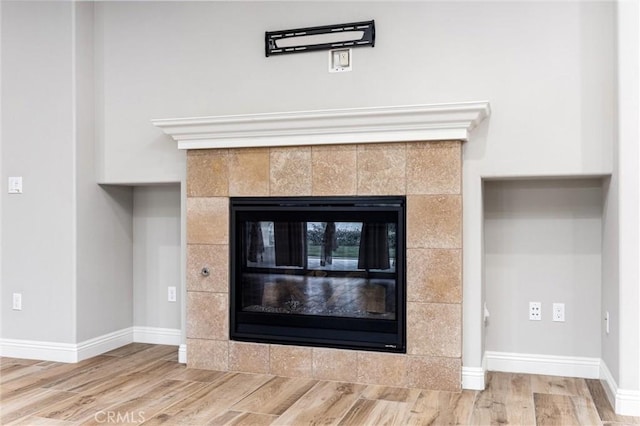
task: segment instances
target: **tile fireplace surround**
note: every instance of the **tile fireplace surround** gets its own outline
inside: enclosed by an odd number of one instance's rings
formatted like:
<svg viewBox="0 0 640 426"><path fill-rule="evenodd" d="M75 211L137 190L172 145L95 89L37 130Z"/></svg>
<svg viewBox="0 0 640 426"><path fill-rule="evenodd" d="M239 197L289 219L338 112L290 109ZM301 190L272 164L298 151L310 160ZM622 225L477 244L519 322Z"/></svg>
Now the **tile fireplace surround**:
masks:
<svg viewBox="0 0 640 426"><path fill-rule="evenodd" d="M462 143L475 125L489 114L488 102L473 103L241 116L157 120L153 123L178 140L180 149L187 149L187 262L186 323L187 365L192 368L259 373L305 378L456 391L461 388L462 310ZM402 354L229 341L229 196L334 196L338 195L407 195L407 354ZM205 265L212 272L206 277L199 273Z"/></svg>

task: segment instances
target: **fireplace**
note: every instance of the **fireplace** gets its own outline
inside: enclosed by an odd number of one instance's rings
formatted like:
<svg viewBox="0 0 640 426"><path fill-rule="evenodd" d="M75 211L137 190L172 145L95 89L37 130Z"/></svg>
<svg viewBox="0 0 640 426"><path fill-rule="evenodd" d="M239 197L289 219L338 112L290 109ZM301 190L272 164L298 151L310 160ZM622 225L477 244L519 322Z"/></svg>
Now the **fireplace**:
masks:
<svg viewBox="0 0 640 426"><path fill-rule="evenodd" d="M185 197L186 221L186 346L183 357L189 367L371 384L457 391L461 388L462 347L462 146L472 129L489 114L488 102L372 108L154 120L155 124L175 139L180 149L185 149L187 166ZM238 325L231 324L230 307L238 303L232 292L231 274L239 274L229 266L237 243L230 233L232 220L230 205L240 198L330 197L335 199L396 196L406 199L406 230L404 239L397 237L396 243L404 243L406 287L405 304L405 350L388 353L355 346L321 347L313 342L291 344L281 341L230 338ZM282 298L264 278L262 287L246 307L266 305L275 310L288 301L290 309L301 309L295 298ZM394 296L374 286L369 315L387 315ZM354 218L306 218L308 233L315 225L324 233L327 222L350 223ZM302 280L311 273L296 275L296 266L288 267L291 271L282 275ZM250 222L276 222L253 217ZM296 319L305 318L304 312L296 312ZM319 268L315 277L329 272ZM334 265L339 257L335 251L332 261ZM267 225L262 236L269 239ZM288 222L302 221L295 217ZM361 267L353 274L362 274Z"/></svg>
<svg viewBox="0 0 640 426"><path fill-rule="evenodd" d="M405 353L405 197L270 197L230 199L230 336L232 340L396 352Z"/></svg>

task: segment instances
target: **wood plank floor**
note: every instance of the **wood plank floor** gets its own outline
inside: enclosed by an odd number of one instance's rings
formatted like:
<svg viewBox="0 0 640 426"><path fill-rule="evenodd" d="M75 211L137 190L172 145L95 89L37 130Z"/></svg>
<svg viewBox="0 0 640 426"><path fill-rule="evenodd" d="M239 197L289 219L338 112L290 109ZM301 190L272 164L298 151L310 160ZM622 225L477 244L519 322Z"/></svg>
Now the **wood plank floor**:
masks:
<svg viewBox="0 0 640 426"><path fill-rule="evenodd" d="M229 373L189 369L177 363L177 347L134 343L77 364L67 364L0 357L0 425L27 425L173 424L182 425L511 425L640 425L640 417L617 416L611 408L600 381L569 378L490 372L486 390L454 393L240 373Z"/></svg>

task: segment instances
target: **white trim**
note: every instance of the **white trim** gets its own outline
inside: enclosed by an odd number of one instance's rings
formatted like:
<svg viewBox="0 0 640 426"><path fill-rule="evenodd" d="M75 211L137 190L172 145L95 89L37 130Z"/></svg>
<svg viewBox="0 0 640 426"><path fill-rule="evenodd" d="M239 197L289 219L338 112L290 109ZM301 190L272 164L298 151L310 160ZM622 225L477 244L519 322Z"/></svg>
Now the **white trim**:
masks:
<svg viewBox="0 0 640 426"><path fill-rule="evenodd" d="M128 328L103 335L77 344L13 339L0 339L0 356L9 357L60 362L73 363L107 352L130 343L133 341L133 332L132 328Z"/></svg>
<svg viewBox="0 0 640 426"><path fill-rule="evenodd" d="M133 342L176 346L180 345L181 337L181 330L177 329L164 328L135 326L133 329Z"/></svg>
<svg viewBox="0 0 640 426"><path fill-rule="evenodd" d="M615 404L615 410L616 414L627 416L640 416L640 391L636 390L627 390L619 389L616 393Z"/></svg>
<svg viewBox="0 0 640 426"><path fill-rule="evenodd" d="M220 116L185 118L155 119L151 122L178 142L178 149L236 148L253 147L310 145L447 140L467 140L470 132L483 120L490 115L490 104L486 101L441 104L361 108Z"/></svg>
<svg viewBox="0 0 640 426"><path fill-rule="evenodd" d="M603 386L608 399L612 407L615 407L615 397L617 390L617 384L606 364L603 359L601 362L599 379L605 382L606 386Z"/></svg>
<svg viewBox="0 0 640 426"><path fill-rule="evenodd" d="M485 390L485 370L481 367L466 367L462 366L462 389L479 390Z"/></svg>
<svg viewBox="0 0 640 426"><path fill-rule="evenodd" d="M614 408L616 414L628 416L640 416L640 390L632 390L620 389L603 359L600 366L600 379L604 381L606 385L604 388L610 403Z"/></svg>
<svg viewBox="0 0 640 426"><path fill-rule="evenodd" d="M179 348L178 357L178 362L183 364L187 364L187 345L185 344L180 344Z"/></svg>
<svg viewBox="0 0 640 426"><path fill-rule="evenodd" d="M107 352L133 342L133 335L132 328L127 328L114 332L110 333L87 340L76 345L76 358L75 362L81 361Z"/></svg>
<svg viewBox="0 0 640 426"><path fill-rule="evenodd" d="M77 362L77 349L75 344L40 341L23 340L15 339L0 339L0 356L25 359L30 359L70 363Z"/></svg>
<svg viewBox="0 0 640 426"><path fill-rule="evenodd" d="M601 361L600 358L575 357L532 354L510 353L486 351L485 356L487 363L487 370L494 371L561 376L587 378L599 378Z"/></svg>
<svg viewBox="0 0 640 426"><path fill-rule="evenodd" d="M0 339L0 356L27 359L31 359L60 362L73 363L99 355L133 342L179 346L182 332L178 329L147 327L131 327L124 329L93 338L77 344L13 339ZM186 345L185 347L185 359L186 357Z"/></svg>

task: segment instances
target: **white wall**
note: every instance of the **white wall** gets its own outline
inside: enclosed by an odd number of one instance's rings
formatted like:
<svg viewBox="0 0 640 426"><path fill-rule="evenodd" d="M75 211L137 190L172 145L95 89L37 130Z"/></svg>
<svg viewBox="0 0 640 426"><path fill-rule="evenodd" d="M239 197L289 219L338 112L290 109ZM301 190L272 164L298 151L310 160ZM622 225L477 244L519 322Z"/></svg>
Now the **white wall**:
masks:
<svg viewBox="0 0 640 426"><path fill-rule="evenodd" d="M181 329L182 280L181 257L181 222L180 185L175 185L159 186L135 187L133 199L133 269L134 273L133 298L134 326ZM169 286L176 286L178 301L174 302L167 302L167 290Z"/></svg>
<svg viewBox="0 0 640 426"><path fill-rule="evenodd" d="M148 122L152 118L158 118L350 107L431 103L490 99L494 112L486 133L492 142L475 141L467 152L467 159L481 162L485 173L542 174L610 171L611 163L613 63L612 4L565 2L552 3L524 2L370 2L337 3L307 2L105 2L98 4L99 30L97 41L103 73L98 84L105 105L100 117L104 128L99 141L104 152L101 179L106 182L139 182L178 181L184 165L171 140ZM264 58L264 31L375 18L377 33L376 47L354 50L354 72L337 74L327 73L327 52L321 52Z"/></svg>
<svg viewBox="0 0 640 426"><path fill-rule="evenodd" d="M2 2L2 32L1 36L2 72L2 275L2 338L75 343L75 214L73 122L71 113L73 106L71 3ZM7 195L7 176L23 176L25 192L21 195ZM11 311L11 295L15 292L22 293L23 311Z"/></svg>
<svg viewBox="0 0 640 426"><path fill-rule="evenodd" d="M127 187L99 186L96 182L94 107L93 3L80 2L75 4L75 28L74 35L76 88L75 123L76 128L75 143L76 172L75 176L77 229L77 275L76 280L77 338L79 342L131 327L133 320L133 252L132 247L133 231L132 226L133 190Z"/></svg>
<svg viewBox="0 0 640 426"><path fill-rule="evenodd" d="M491 314L486 331L486 349L490 351L600 358L600 346L602 185L600 180L546 180L486 181L484 190L486 303ZM530 301L542 302L542 321L529 321L528 306ZM552 306L554 302L565 303L565 322L552 322Z"/></svg>
<svg viewBox="0 0 640 426"><path fill-rule="evenodd" d="M104 182L179 182L185 167L184 156L175 150L175 144L149 123L150 118L178 117L482 100L491 101L492 117L478 128L464 150L464 266L463 365L479 368L482 356L482 177L499 176L595 175L611 173L615 115L615 76L614 3L600 2L332 2L330 8L324 2L105 2L98 4L96 43L101 72L96 82L100 101L98 143L101 154L100 180ZM328 74L326 52L264 58L264 31L362 20L375 18L377 33L376 47L355 49L352 73Z"/></svg>
<svg viewBox="0 0 640 426"><path fill-rule="evenodd" d="M601 337L601 356L616 381L620 378L619 357L620 350L619 283L620 269L618 264L619 254L619 209L618 168L616 159L614 167L614 172L611 177L603 181L603 224L602 235L603 239L601 313L600 333ZM610 332L606 333L606 324L603 317L607 311L610 316ZM615 150L617 159L617 148Z"/></svg>
<svg viewBox="0 0 640 426"><path fill-rule="evenodd" d="M2 190L2 324L0 338L57 343L78 343L132 326L132 190L124 187L101 187L96 183L95 172L93 45L93 5L89 3L51 2L2 2L2 9L2 148L2 178L5 183L8 176L24 176L24 195L8 195ZM11 311L11 295L15 291L23 294L23 311Z"/></svg>
<svg viewBox="0 0 640 426"><path fill-rule="evenodd" d="M618 123L617 165L616 172L618 180L618 249L619 285L617 289L619 300L619 376L615 378L621 389L636 390L633 414L640 415L640 146L640 4L636 1L625 0L618 3ZM620 404L616 400L616 411Z"/></svg>
<svg viewBox="0 0 640 426"><path fill-rule="evenodd" d="M640 390L640 197L640 151L638 147L640 136L640 123L638 119L640 112L640 4L631 0L620 0L617 4L617 113L617 138L614 145L614 163L612 177L605 185L606 193L603 223L603 252L602 311L610 313L610 333L606 332L605 325L602 321L602 358L620 389L636 392L635 406L628 399L616 394L614 403L617 412L638 415L640 408L637 394Z"/></svg>

